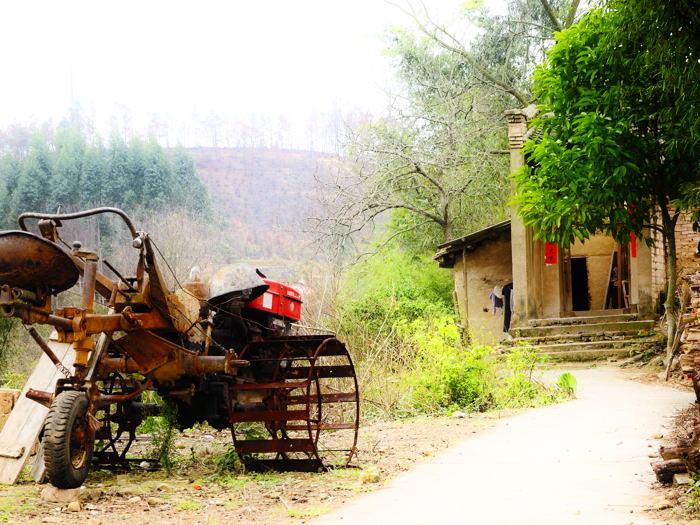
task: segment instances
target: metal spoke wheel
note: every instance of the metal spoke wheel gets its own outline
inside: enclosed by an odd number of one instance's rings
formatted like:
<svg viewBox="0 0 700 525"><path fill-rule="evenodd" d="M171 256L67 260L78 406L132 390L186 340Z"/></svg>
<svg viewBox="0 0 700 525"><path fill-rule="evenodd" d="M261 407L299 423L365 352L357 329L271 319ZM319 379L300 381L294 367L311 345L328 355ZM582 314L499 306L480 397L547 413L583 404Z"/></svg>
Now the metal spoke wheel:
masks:
<svg viewBox="0 0 700 525"><path fill-rule="evenodd" d="M347 465L354 455L359 423L359 400L354 369L346 348L337 339L326 336L300 336L271 338L249 344L241 353L241 358L251 361L250 373L242 382L232 386L239 401L231 415L235 448L247 466L256 469L315 471Z"/></svg>
<svg viewBox="0 0 700 525"><path fill-rule="evenodd" d="M139 407L140 395L132 399L110 404L98 411L97 416L100 426L96 433L96 444L93 463L102 467L115 467L127 469L130 465L126 455L136 438L136 430L145 418L143 412ZM124 378L120 373L113 373L103 381L100 390L101 395L118 396L127 396L140 388L140 383L136 380Z"/></svg>

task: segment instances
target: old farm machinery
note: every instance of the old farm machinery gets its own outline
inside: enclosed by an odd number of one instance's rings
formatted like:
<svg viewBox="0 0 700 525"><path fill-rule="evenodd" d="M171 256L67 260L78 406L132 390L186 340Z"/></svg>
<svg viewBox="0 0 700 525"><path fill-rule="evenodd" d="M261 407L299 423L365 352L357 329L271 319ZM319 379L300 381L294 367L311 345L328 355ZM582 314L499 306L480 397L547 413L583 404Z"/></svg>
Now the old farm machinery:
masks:
<svg viewBox="0 0 700 525"><path fill-rule="evenodd" d="M49 343L31 326L27 329L37 343L63 373L54 392L30 390L27 397L49 408L42 437L47 478L58 488L78 487L87 476L91 463L127 464L127 453L143 417L157 413L158 405L144 402L146 391L155 391L175 409L178 426L183 429L204 421L218 430L231 428L235 450L247 464L255 467L314 471L348 464L353 456L358 433L359 405L357 383L352 362L344 345L331 335L290 336L290 323L299 319L302 297L293 289L266 279L254 269L243 265L226 266L214 275L210 283L204 283L194 274L174 292L168 289L158 262L162 256L148 233L137 230L125 212L115 208L100 208L72 214L25 213L19 217L20 230L0 232L0 314L19 318L25 325L42 324L55 328L54 340L72 345L76 358L71 371L56 357ZM102 214L120 216L130 235L136 262L134 275L126 275L75 242L70 246L60 238L62 223ZM56 308L56 295L80 283L79 305ZM37 220L38 234L28 231L28 220Z"/></svg>

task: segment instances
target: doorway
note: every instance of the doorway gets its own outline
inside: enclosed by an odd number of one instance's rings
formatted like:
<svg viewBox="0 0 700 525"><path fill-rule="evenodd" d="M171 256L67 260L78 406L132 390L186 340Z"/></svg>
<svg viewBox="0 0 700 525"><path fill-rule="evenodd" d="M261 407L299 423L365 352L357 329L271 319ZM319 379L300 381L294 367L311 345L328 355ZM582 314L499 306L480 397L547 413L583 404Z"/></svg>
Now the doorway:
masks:
<svg viewBox="0 0 700 525"><path fill-rule="evenodd" d="M571 279L572 301L572 311L584 311L590 309L590 300L588 282L588 274L587 261L586 257L575 257L571 259Z"/></svg>

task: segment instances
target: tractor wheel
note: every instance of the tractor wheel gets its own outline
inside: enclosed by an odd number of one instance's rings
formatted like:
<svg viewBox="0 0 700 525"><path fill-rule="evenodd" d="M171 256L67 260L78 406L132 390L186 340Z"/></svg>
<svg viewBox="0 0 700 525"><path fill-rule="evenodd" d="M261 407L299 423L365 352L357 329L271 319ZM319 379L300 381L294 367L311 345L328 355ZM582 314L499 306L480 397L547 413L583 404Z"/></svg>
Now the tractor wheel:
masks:
<svg viewBox="0 0 700 525"><path fill-rule="evenodd" d="M51 406L45 424L43 442L45 457L46 474L50 482L58 488L75 488L81 486L87 476L94 445L94 439L88 425L87 413L88 403L87 397L83 392L75 391L64 391L57 396Z"/></svg>

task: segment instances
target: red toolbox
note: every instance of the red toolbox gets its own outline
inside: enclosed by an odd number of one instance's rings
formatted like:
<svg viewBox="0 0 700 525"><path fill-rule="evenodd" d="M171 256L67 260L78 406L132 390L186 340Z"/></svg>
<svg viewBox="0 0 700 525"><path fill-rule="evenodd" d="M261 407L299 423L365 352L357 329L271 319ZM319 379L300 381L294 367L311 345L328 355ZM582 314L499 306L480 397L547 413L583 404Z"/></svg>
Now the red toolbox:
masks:
<svg viewBox="0 0 700 525"><path fill-rule="evenodd" d="M301 314L301 309L302 301L301 294L294 289L278 282L264 279L264 282L269 285L268 290L262 295L246 304L245 307L261 311L267 312L278 317L294 321L299 321Z"/></svg>

